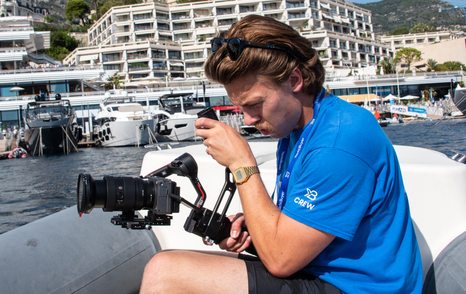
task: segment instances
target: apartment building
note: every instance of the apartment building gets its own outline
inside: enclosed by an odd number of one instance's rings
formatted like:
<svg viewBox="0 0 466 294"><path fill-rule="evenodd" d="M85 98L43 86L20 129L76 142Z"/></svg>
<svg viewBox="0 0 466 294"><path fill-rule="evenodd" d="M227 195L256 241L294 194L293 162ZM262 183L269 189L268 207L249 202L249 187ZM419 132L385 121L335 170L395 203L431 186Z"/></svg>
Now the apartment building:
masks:
<svg viewBox="0 0 466 294"><path fill-rule="evenodd" d="M37 51L50 48L50 31L44 31L40 32L34 30L32 26L32 17L18 16L10 16L8 17L0 17L0 70L14 70L28 67L28 62Z"/></svg>
<svg viewBox="0 0 466 294"><path fill-rule="evenodd" d="M385 35L380 37L380 41L385 44L389 45L392 50L395 51L398 49L408 47L416 48L425 46L430 44L434 44L446 41L453 40L465 37L465 33L460 31L440 31L436 32L430 32L410 34L396 35Z"/></svg>
<svg viewBox="0 0 466 294"><path fill-rule="evenodd" d="M43 22L43 17L49 14L48 9L42 5L39 5L39 1L35 0L0 0L0 16L25 16L32 17L36 21Z"/></svg>
<svg viewBox="0 0 466 294"><path fill-rule="evenodd" d="M370 11L364 9L343 0L217 0L194 2L182 4L161 2L115 7L110 10L95 23L88 31L88 47L77 48L64 60L65 64L75 65L86 64L101 64L105 69L118 70L125 85L135 84L165 82L176 79L203 78L203 64L209 53L210 39L220 32L226 30L236 21L249 14L257 14L272 17L290 25L300 31L302 35L311 40L329 74L346 75L352 69L361 69L376 65L384 57L393 55L389 47L377 41L374 34Z"/></svg>

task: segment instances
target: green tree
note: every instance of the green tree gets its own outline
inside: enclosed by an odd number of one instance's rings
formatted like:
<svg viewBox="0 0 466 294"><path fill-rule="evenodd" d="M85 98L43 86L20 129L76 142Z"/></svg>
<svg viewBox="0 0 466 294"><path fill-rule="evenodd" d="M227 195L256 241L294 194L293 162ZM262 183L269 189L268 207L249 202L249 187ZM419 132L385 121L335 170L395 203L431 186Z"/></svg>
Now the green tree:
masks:
<svg viewBox="0 0 466 294"><path fill-rule="evenodd" d="M409 70L411 69L411 65L413 62L421 60L421 56L422 54L420 50L413 48L407 47L405 48L401 48L397 50L395 56L394 61L397 63L402 62L407 64Z"/></svg>
<svg viewBox="0 0 466 294"><path fill-rule="evenodd" d="M432 59L428 59L426 64L427 66L427 71L433 71L437 70L438 62L436 60Z"/></svg>
<svg viewBox="0 0 466 294"><path fill-rule="evenodd" d="M68 31L61 29L54 28L53 26L41 25L40 28L45 31L51 30L51 38L50 42L51 44L50 48L41 52L44 53L52 57L57 60L62 60L73 50L78 47L79 43L74 37L70 36ZM37 29L36 25L35 27L36 31Z"/></svg>
<svg viewBox="0 0 466 294"><path fill-rule="evenodd" d="M108 1L103 1L99 7L97 14L98 16L102 16L104 14L113 7L116 6L129 5L142 3L144 1L140 0L106 0ZM99 2L101 1L96 1Z"/></svg>
<svg viewBox="0 0 466 294"><path fill-rule="evenodd" d="M410 33L418 33L431 32L435 31L435 28L431 25L423 23L417 23L412 29L411 27Z"/></svg>
<svg viewBox="0 0 466 294"><path fill-rule="evenodd" d="M46 51L46 54L52 57L57 60L63 60L70 52L70 51L63 47L52 47Z"/></svg>
<svg viewBox="0 0 466 294"><path fill-rule="evenodd" d="M397 27L390 32L390 35L399 35L408 34L409 32L409 28L405 26L400 26L402 27Z"/></svg>
<svg viewBox="0 0 466 294"><path fill-rule="evenodd" d="M74 21L75 19L79 19L81 20L81 24L87 24L88 22L88 16L90 12L90 7L85 0L69 0L66 4L65 11L65 15L66 19L70 21Z"/></svg>
<svg viewBox="0 0 466 294"><path fill-rule="evenodd" d="M440 71L453 71L466 70L466 66L460 62L454 61L448 61L446 62L438 65L437 68Z"/></svg>
<svg viewBox="0 0 466 294"><path fill-rule="evenodd" d="M51 32L51 47L61 47L65 48L69 51L72 51L79 46L79 41L74 38L75 37L70 36L68 32L64 30L57 30Z"/></svg>
<svg viewBox="0 0 466 294"><path fill-rule="evenodd" d="M121 86L121 78L118 73L115 73L114 75L108 78L108 84L106 85L106 89L119 89Z"/></svg>
<svg viewBox="0 0 466 294"><path fill-rule="evenodd" d="M379 63L379 65L382 69L385 75L386 74L391 74L396 73L396 63L395 63L393 58L389 57L390 58L384 57Z"/></svg>

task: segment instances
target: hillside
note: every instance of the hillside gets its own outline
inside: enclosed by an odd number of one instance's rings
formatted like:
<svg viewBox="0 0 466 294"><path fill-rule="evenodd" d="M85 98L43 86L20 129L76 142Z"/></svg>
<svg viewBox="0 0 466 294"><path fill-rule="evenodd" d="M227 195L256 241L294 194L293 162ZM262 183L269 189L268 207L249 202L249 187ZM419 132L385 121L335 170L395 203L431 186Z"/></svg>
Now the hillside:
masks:
<svg viewBox="0 0 466 294"><path fill-rule="evenodd" d="M418 23L423 23L431 25L437 28L455 27L458 30L462 25L462 29L466 28L466 23L461 9L450 9L454 7L447 2L440 0L385 0L368 4L358 4L356 0L352 1L357 5L372 11L373 17L372 21L374 25L374 31L377 33L388 33L399 27L404 27L411 28ZM441 7L442 12L438 12Z"/></svg>

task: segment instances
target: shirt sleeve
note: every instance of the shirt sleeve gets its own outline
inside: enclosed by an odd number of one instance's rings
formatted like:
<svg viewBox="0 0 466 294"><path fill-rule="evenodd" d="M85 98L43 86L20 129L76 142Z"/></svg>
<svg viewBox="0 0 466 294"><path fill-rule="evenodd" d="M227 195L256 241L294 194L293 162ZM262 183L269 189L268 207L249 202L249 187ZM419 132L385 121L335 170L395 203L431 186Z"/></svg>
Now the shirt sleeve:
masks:
<svg viewBox="0 0 466 294"><path fill-rule="evenodd" d="M366 214L371 202L374 191L375 177L373 170L360 158L343 150L335 148L320 148L305 155L300 162L296 164L291 174L290 181L288 185L283 213L297 221L346 240L351 241L362 219Z"/></svg>

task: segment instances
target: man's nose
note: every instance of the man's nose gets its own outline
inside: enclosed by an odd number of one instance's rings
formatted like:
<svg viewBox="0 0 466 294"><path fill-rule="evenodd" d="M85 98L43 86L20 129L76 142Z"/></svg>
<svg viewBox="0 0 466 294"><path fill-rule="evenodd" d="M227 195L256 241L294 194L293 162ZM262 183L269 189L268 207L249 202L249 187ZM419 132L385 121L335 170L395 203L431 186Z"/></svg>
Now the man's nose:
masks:
<svg viewBox="0 0 466 294"><path fill-rule="evenodd" d="M247 112L243 112L244 118L244 124L250 126L254 125L258 122L260 121L260 117L258 115L254 115Z"/></svg>

